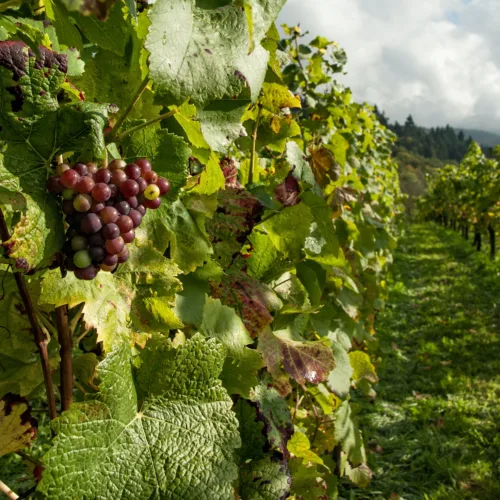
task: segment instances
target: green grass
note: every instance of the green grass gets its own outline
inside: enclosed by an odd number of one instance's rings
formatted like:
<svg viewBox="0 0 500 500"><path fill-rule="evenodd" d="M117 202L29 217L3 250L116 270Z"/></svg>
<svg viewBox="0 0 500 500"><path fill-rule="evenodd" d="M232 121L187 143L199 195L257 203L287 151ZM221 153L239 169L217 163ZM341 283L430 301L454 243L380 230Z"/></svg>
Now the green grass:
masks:
<svg viewBox="0 0 500 500"><path fill-rule="evenodd" d="M457 233L432 225L415 225L409 227L397 250L389 284L390 294L386 309L377 319L378 351L380 355L378 395L374 403L365 402L361 426L367 446L368 459L375 477L367 489L343 489L343 498L408 500L419 499L500 499L500 268L489 263L484 255L478 254Z"/></svg>

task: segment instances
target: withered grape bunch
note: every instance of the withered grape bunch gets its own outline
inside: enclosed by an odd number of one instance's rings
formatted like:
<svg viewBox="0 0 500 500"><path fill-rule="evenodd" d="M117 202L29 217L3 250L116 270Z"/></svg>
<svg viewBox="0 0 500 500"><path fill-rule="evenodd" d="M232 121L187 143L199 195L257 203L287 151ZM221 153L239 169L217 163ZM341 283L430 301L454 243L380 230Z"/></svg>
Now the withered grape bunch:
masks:
<svg viewBox="0 0 500 500"><path fill-rule="evenodd" d="M99 168L93 163L78 163L72 167L63 163L56 166L56 175L49 178L47 182L47 191L60 195L62 200L62 209L65 214L68 227L66 231L66 241L63 248L66 269L73 271L78 279L93 280L100 270L110 272L114 271L118 265L127 261L130 255L126 245L135 239L135 230L141 223L147 209L157 209L161 203L161 196L169 193L170 185L167 179L158 176L147 159L139 159L129 164L122 160L114 160L105 168Z"/></svg>

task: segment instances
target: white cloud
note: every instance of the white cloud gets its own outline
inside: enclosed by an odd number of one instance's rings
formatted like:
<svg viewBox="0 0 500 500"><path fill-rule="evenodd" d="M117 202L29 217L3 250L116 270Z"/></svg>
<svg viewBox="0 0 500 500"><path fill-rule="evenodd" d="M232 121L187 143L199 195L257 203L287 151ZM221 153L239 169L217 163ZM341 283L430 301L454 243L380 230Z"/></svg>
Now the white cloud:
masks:
<svg viewBox="0 0 500 500"><path fill-rule="evenodd" d="M452 125L500 132L500 23L498 15L498 0L288 0L278 22L294 25L300 22L302 29L307 30L314 36L319 34L339 42L348 54L347 76L339 76L339 80L352 88L356 99L377 104L393 120L403 121L410 112L417 122L425 126Z"/></svg>

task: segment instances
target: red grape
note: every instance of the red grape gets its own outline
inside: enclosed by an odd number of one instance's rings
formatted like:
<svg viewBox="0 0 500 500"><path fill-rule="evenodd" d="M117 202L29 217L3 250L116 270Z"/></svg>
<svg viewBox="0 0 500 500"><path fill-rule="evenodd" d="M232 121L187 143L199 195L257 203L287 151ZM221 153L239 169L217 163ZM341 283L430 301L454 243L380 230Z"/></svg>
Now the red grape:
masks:
<svg viewBox="0 0 500 500"><path fill-rule="evenodd" d="M111 177L111 173L108 169L104 168L102 169L98 169L95 175L95 182L98 183L103 183L108 184L110 181Z"/></svg>
<svg viewBox="0 0 500 500"><path fill-rule="evenodd" d="M131 243L135 238L135 231L133 230L130 231L125 233L120 234L126 244Z"/></svg>
<svg viewBox="0 0 500 500"><path fill-rule="evenodd" d="M161 202L161 198L157 198L153 200L147 200L149 199L144 200L144 203L143 203L146 208L153 209L153 210L158 208L160 206Z"/></svg>
<svg viewBox="0 0 500 500"><path fill-rule="evenodd" d="M128 164L123 160L119 159L115 159L108 165L108 169L111 171L113 171L117 169L122 169Z"/></svg>
<svg viewBox="0 0 500 500"><path fill-rule="evenodd" d="M49 192L54 193L60 193L64 190L64 186L61 183L58 176L50 176L46 183L46 187Z"/></svg>
<svg viewBox="0 0 500 500"><path fill-rule="evenodd" d="M160 195L164 195L168 193L169 192L171 187L169 182L166 178L159 177L156 183L160 190Z"/></svg>
<svg viewBox="0 0 500 500"><path fill-rule="evenodd" d="M92 195L95 200L99 202L105 202L111 197L112 193L110 188L107 184L103 183L97 183L93 189L92 190Z"/></svg>
<svg viewBox="0 0 500 500"><path fill-rule="evenodd" d="M150 184L148 186L144 192L144 197L148 200L156 200L160 195L160 188L155 184Z"/></svg>
<svg viewBox="0 0 500 500"><path fill-rule="evenodd" d="M120 201L120 202L114 205L114 206L119 213L123 215L128 215L130 211L130 206L128 202L124 201Z"/></svg>
<svg viewBox="0 0 500 500"><path fill-rule="evenodd" d="M74 272L76 278L83 280L92 280L96 277L98 272L98 268L97 267L93 265L89 265L88 267L81 269L75 269Z"/></svg>
<svg viewBox="0 0 500 500"><path fill-rule="evenodd" d="M107 254L103 260L103 264L109 266L113 266L117 264L118 262L118 256L114 254Z"/></svg>
<svg viewBox="0 0 500 500"><path fill-rule="evenodd" d="M78 194L73 201L73 205L76 211L81 212L86 212L90 210L92 203L92 197L87 194Z"/></svg>
<svg viewBox="0 0 500 500"><path fill-rule="evenodd" d="M89 248L89 254L92 260L93 261L98 263L103 261L106 256L106 252L104 248L100 246L94 246Z"/></svg>
<svg viewBox="0 0 500 500"><path fill-rule="evenodd" d="M104 247L105 243L105 239L104 238L100 232L96 232L90 236L88 240L91 247L96 246Z"/></svg>
<svg viewBox="0 0 500 500"><path fill-rule="evenodd" d="M95 233L102 228L102 224L100 219L97 214L90 213L85 215L81 222L80 228L82 232L88 234Z"/></svg>
<svg viewBox="0 0 500 500"><path fill-rule="evenodd" d="M70 169L70 166L64 163L60 163L62 164L58 164L56 168L56 175L61 176L65 171Z"/></svg>
<svg viewBox="0 0 500 500"><path fill-rule="evenodd" d="M104 203L93 200L92 205L89 211L92 213L99 214L106 206Z"/></svg>
<svg viewBox="0 0 500 500"><path fill-rule="evenodd" d="M135 163L141 170L141 171L143 174L149 171L151 171L152 167L150 162L149 161L149 160L143 158L135 161Z"/></svg>
<svg viewBox="0 0 500 500"><path fill-rule="evenodd" d="M112 183L118 186L122 183L127 180L127 176L124 171L120 169L117 169L111 172L111 183Z"/></svg>
<svg viewBox="0 0 500 500"><path fill-rule="evenodd" d="M67 188L74 188L78 182L80 178L79 174L73 169L69 169L65 171L64 171L62 175L60 177L60 181L63 186Z"/></svg>
<svg viewBox="0 0 500 500"><path fill-rule="evenodd" d="M126 233L130 231L134 228L134 222L129 216L121 215L116 222L116 224L120 230L120 233Z"/></svg>
<svg viewBox="0 0 500 500"><path fill-rule="evenodd" d="M122 237L118 237L116 238L107 240L105 244L105 247L108 252L109 253L113 255L115 254L119 254L123 249L125 245L124 241Z"/></svg>
<svg viewBox="0 0 500 500"><path fill-rule="evenodd" d="M99 214L102 222L105 224L113 223L117 221L120 215L116 208L112 206L106 206Z"/></svg>
<svg viewBox="0 0 500 500"><path fill-rule="evenodd" d="M136 207L136 210L143 216L144 216L146 212L146 208L141 204Z"/></svg>
<svg viewBox="0 0 500 500"><path fill-rule="evenodd" d="M125 248L117 255L118 257L118 263L123 263L127 261L128 259L130 254L128 249L126 248Z"/></svg>
<svg viewBox="0 0 500 500"><path fill-rule="evenodd" d="M130 179L126 179L120 186L120 190L124 197L128 198L136 196L139 192L139 187L138 183L134 180Z"/></svg>
<svg viewBox="0 0 500 500"><path fill-rule="evenodd" d="M83 176L78 182L75 188L76 191L80 193L85 194L90 193L95 185L95 184L94 180L90 177L86 176Z"/></svg>
<svg viewBox="0 0 500 500"><path fill-rule="evenodd" d="M136 180L137 184L138 182L139 188L139 192L141 193L145 190L148 185L144 178L141 177Z"/></svg>
<svg viewBox="0 0 500 500"><path fill-rule="evenodd" d="M142 220L142 215L136 210L131 210L129 214L129 216L132 220L134 224L134 228L138 227L141 224Z"/></svg>
<svg viewBox="0 0 500 500"><path fill-rule="evenodd" d="M141 175L141 170L136 164L132 163L131 163L126 166L124 170L128 178L134 180L138 179Z"/></svg>
<svg viewBox="0 0 500 500"><path fill-rule="evenodd" d="M100 264L100 269L103 271L108 272L112 272L117 266L117 264L111 265L106 265L103 263Z"/></svg>
<svg viewBox="0 0 500 500"><path fill-rule="evenodd" d="M158 174L154 171L151 170L143 174L143 177L148 184L153 183L155 183L158 179Z"/></svg>
<svg viewBox="0 0 500 500"><path fill-rule="evenodd" d="M62 209L63 211L66 215L70 215L74 213L75 211L72 200L63 200L62 205Z"/></svg>
<svg viewBox="0 0 500 500"><path fill-rule="evenodd" d="M88 169L86 164L82 163L78 163L72 168L81 176L83 176L88 173Z"/></svg>
<svg viewBox="0 0 500 500"><path fill-rule="evenodd" d="M120 235L120 230L117 224L111 223L107 223L109 224L104 225L101 232L105 239L108 240L112 240L116 238Z"/></svg>
<svg viewBox="0 0 500 500"><path fill-rule="evenodd" d="M126 200L130 207L131 208L136 208L139 204L138 200L136 196L132 197L126 199L128 200Z"/></svg>
<svg viewBox="0 0 500 500"><path fill-rule="evenodd" d="M117 186L114 184L110 184L108 185L111 191L111 198L113 198L113 199L117 197L119 191Z"/></svg>

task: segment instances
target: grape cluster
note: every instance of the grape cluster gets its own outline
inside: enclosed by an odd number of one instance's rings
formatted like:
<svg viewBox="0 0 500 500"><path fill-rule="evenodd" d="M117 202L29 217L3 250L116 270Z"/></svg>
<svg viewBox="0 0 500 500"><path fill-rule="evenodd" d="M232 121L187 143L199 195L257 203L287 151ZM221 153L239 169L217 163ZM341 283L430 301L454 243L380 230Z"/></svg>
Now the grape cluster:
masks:
<svg viewBox="0 0 500 500"><path fill-rule="evenodd" d="M170 191L170 183L152 170L151 163L146 159L139 159L129 164L122 160L114 160L105 168L98 169L94 163L78 163L72 167L63 163L56 166L56 175L49 178L47 182L47 191L60 195L62 199L62 209L65 214L68 227L66 233L66 241L63 248L65 257L65 267L73 271L78 279L93 280L100 270L113 272L119 264L128 261L129 252L125 245L135 239L135 230L140 224L147 209L157 209L161 203L161 197Z"/></svg>

